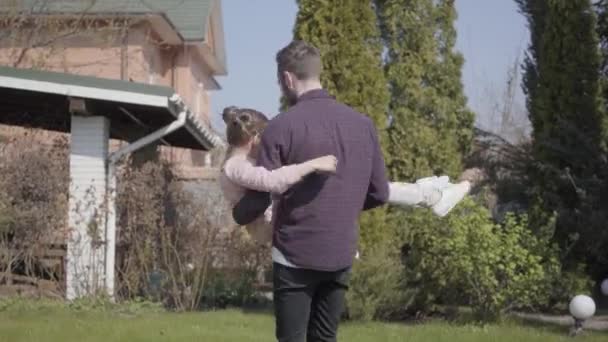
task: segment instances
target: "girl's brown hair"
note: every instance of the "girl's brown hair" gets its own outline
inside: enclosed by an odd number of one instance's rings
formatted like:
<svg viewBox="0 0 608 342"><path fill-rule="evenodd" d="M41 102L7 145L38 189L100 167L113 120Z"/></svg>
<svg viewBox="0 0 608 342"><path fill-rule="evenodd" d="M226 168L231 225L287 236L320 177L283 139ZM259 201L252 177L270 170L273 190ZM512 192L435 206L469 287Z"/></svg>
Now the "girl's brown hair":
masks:
<svg viewBox="0 0 608 342"><path fill-rule="evenodd" d="M239 108L232 106L224 109L222 116L227 127L226 129L226 133L228 144L232 147L240 147L247 143L257 135L262 133L266 126L269 120L265 115L258 111L246 108Z"/></svg>

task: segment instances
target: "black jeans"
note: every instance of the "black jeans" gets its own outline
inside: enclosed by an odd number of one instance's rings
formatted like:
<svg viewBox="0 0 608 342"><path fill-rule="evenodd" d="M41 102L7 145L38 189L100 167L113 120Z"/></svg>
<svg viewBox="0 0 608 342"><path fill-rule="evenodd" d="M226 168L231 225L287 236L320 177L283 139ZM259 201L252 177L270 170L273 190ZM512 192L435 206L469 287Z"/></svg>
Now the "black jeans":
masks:
<svg viewBox="0 0 608 342"><path fill-rule="evenodd" d="M337 333L339 321L344 309L345 296L351 268L334 272L328 272L291 268L275 263L273 267L274 301L276 325L276 336L279 342L324 342L337 341Z"/></svg>

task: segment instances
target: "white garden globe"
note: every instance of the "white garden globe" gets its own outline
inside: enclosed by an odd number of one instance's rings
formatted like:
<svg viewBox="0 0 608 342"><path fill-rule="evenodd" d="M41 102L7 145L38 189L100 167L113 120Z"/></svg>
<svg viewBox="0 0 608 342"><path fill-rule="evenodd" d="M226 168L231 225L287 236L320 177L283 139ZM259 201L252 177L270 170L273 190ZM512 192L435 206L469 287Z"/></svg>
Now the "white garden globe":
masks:
<svg viewBox="0 0 608 342"><path fill-rule="evenodd" d="M595 303L591 297L584 295L576 295L571 301L569 305L569 310L572 316L577 319L584 320L591 318L595 313L596 307Z"/></svg>
<svg viewBox="0 0 608 342"><path fill-rule="evenodd" d="M601 283L601 291L603 295L608 296L608 278Z"/></svg>

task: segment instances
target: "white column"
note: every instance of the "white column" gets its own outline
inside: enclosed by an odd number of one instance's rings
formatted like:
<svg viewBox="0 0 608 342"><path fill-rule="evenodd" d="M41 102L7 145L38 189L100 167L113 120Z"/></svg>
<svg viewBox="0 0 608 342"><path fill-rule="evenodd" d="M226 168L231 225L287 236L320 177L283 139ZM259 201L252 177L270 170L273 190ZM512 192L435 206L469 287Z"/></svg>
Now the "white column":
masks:
<svg viewBox="0 0 608 342"><path fill-rule="evenodd" d="M69 211L68 216L69 231L66 267L66 296L68 300L96 294L103 290L104 280L105 220L105 200L107 185L107 164L109 137L109 122L105 117L95 116L82 116L72 115L71 126L70 183Z"/></svg>
<svg viewBox="0 0 608 342"><path fill-rule="evenodd" d="M106 293L112 301L114 300L115 278L115 257L116 253L115 249L116 243L116 188L117 184L116 177L116 165L114 161L110 161L108 167L108 174L107 211L107 218L105 236L106 243L105 258L105 287Z"/></svg>

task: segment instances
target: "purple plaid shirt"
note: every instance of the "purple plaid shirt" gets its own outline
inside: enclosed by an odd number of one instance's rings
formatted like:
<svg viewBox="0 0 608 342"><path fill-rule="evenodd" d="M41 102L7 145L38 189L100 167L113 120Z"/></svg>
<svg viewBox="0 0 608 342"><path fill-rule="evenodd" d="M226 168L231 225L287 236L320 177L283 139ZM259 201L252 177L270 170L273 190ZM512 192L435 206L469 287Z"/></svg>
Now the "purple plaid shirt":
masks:
<svg viewBox="0 0 608 342"><path fill-rule="evenodd" d="M369 118L338 102L325 91L320 89L307 92L299 98L297 104L271 121L264 131L257 164L271 170L284 166L303 162L320 156L332 154L338 158L338 168L335 175L312 174L279 197L272 244L293 264L302 268L324 271L335 271L350 267L356 252L358 233L358 219L362 210L371 209L386 203L389 193L384 162L375 127ZM237 222L244 224L242 217L249 208L255 207L254 201L258 202L256 215L268 206L267 199L262 200L259 193L249 192L234 209L234 215Z"/></svg>

